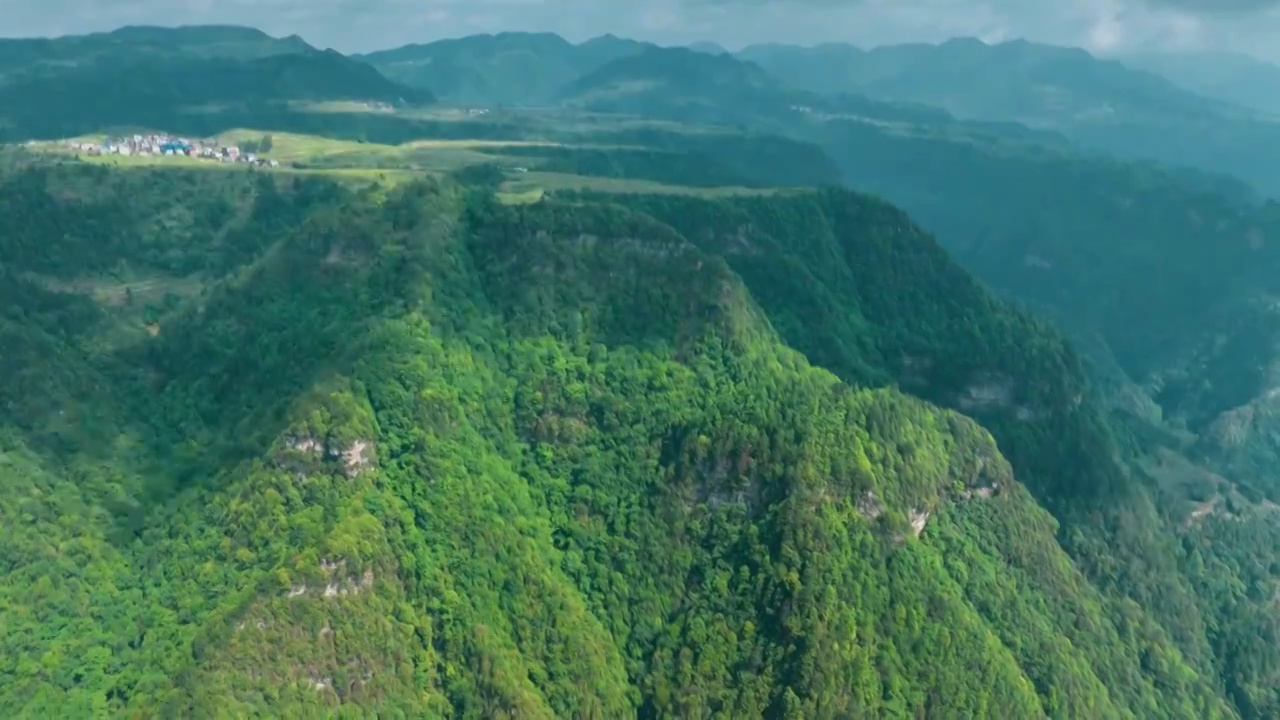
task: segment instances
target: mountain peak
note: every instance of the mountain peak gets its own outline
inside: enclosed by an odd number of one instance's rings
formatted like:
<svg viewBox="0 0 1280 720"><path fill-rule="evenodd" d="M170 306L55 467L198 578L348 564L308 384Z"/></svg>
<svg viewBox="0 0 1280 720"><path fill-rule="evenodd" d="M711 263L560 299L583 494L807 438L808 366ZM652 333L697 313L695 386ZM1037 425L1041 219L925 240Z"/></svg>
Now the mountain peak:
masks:
<svg viewBox="0 0 1280 720"><path fill-rule="evenodd" d="M990 45L978 37L972 36L958 36L949 39L939 44L939 47L970 47L981 48L990 47ZM1022 42L1026 42L1020 40L1008 41L1013 43Z"/></svg>
<svg viewBox="0 0 1280 720"><path fill-rule="evenodd" d="M226 41L231 40L270 40L275 38L258 29L246 26L226 24L212 24L208 25L184 25L174 26L152 25L126 25L102 34L122 41L139 42L176 39L189 40L193 39Z"/></svg>
<svg viewBox="0 0 1280 720"><path fill-rule="evenodd" d="M720 55L729 54L729 51L721 45L712 41L697 41L686 46L693 51L713 55Z"/></svg>

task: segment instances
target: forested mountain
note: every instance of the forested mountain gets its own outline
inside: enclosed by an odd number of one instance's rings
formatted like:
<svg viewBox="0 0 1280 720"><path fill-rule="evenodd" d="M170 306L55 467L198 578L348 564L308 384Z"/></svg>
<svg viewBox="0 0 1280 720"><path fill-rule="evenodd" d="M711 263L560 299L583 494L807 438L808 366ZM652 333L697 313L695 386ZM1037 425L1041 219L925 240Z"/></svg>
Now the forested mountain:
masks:
<svg viewBox="0 0 1280 720"><path fill-rule="evenodd" d="M543 105L552 102L564 86L614 60L642 52L647 44L606 35L575 45L552 33L509 33L479 35L408 46L361 56L391 79L430 91L440 98L451 102L486 105Z"/></svg>
<svg viewBox="0 0 1280 720"><path fill-rule="evenodd" d="M299 37L274 38L256 29L237 26L192 26L172 28L140 26L128 26L110 32L54 38L0 38L0 79L11 73L39 69L54 69L112 60L120 55L142 56L161 61L177 56L215 57L244 60L315 50Z"/></svg>
<svg viewBox="0 0 1280 720"><path fill-rule="evenodd" d="M117 126L171 127L183 122L182 117L251 111L259 113L294 101L349 100L376 101L397 104L431 102L430 93L391 82L369 66L332 50L319 51L295 37L278 40L245 28L196 27L171 29L136 27L104 34L43 40L0 40L0 141L71 136Z"/></svg>
<svg viewBox="0 0 1280 720"><path fill-rule="evenodd" d="M941 108L793 85L761 65L723 54L603 38L576 46L550 35L501 34L404 48L356 60L237 28L131 29L14 53L24 70L0 77L0 92L28 91L36 105L0 104L11 138L149 121L179 132L273 131L296 160L277 170L73 157L69 151L0 150L0 566L0 715L7 717L155 716L664 717L1272 718L1280 714L1280 573L1277 271L1280 212L1232 178L1123 162L1082 152L1065 129L960 119ZM546 104L535 111L295 110L285 100L410 99L403 84L436 89L463 104ZM1067 52L1074 97L1084 104L1131 87L1090 64ZM1023 102L1023 81L1045 69L1036 52L991 96ZM1145 109L1187 95L1148 77ZM69 79L95 103L74 106L54 79ZM194 71L219 81L199 90L176 81Z"/></svg>
<svg viewBox="0 0 1280 720"><path fill-rule="evenodd" d="M1115 399L1127 412L1172 423L1197 435L1202 451L1214 455L1245 445L1275 459L1269 422L1278 334L1273 307L1280 216L1274 205L1255 206L1240 188L1144 167L1053 151L1028 151L997 142L988 147L935 137L893 136L854 122L826 123L817 139L845 173L846 182L898 202L938 235L959 261L1000 292L1053 317L1083 343L1100 374L1137 387L1120 390ZM1280 477L1255 458L1252 470L1234 479L1274 498L1280 490Z"/></svg>
<svg viewBox="0 0 1280 720"><path fill-rule="evenodd" d="M1230 717L1206 640L1161 626L1173 596L1144 609L1058 546L1058 523L1035 502L1099 509L1140 499L1089 399L1074 354L1053 331L992 299L896 209L844 191L737 200L580 196L513 208L449 184L421 183L379 196L314 182L68 167L20 170L0 192L21 214L5 244L6 346L3 515L16 519L5 541L3 707L7 716L118 713L185 715L214 709L308 714L347 705L390 714L547 717L963 714L1080 717ZM153 278L204 277L205 289L152 310L92 302L75 289L109 269ZM1069 519L1081 559L1088 544L1133 543L1134 539ZM196 198L193 210L156 227L146 210ZM919 396L975 414L995 435L963 416L884 387L894 379ZM1176 574L1111 578L1180 592ZM151 192L145 204L122 209L113 194ZM792 345L839 375L814 367Z"/></svg>
<svg viewBox="0 0 1280 720"><path fill-rule="evenodd" d="M794 86L826 94L861 91L872 97L915 101L943 108L962 118L1007 119L1031 125L1054 125L1095 114L1147 120L1172 114L1195 119L1215 118L1225 110L1207 99L1182 90L1155 75L1132 71L1117 62L1095 58L1085 50L1014 41L990 45L974 38L957 38L938 45L920 44L888 46L865 50L846 44L821 45L810 48L785 45L748 46L736 55L756 63Z"/></svg>
<svg viewBox="0 0 1280 720"><path fill-rule="evenodd" d="M1277 329L1270 299L1275 294L1277 209L1254 204L1249 189L1233 179L1125 163L1081 152L1068 144L1003 126L961 122L940 114L846 97L816 99L782 86L752 65L733 67L734 59L672 49L651 51L665 59L646 62L643 54L601 69L598 81L581 81L585 106L687 120L712 119L783 133L818 144L843 172L843 182L897 202L939 237L958 260L998 291L1053 317L1083 344L1099 376L1124 412L1192 432L1200 452L1247 472L1235 479L1251 492L1280 499L1280 476L1265 468L1278 456L1269 439ZM800 113L791 102L816 102Z"/></svg>
<svg viewBox="0 0 1280 720"><path fill-rule="evenodd" d="M652 48L611 62L563 87L557 99L567 107L593 112L665 119L683 123L710 124L806 139L814 120L845 119L863 123L881 132L895 133L924 131L958 138L973 135L1036 139L1050 145L1065 142L1062 138L1011 124L1003 125L958 121L945 111L917 104L876 101L857 95L825 96L786 85L756 65L725 54L713 55L684 48Z"/></svg>
<svg viewBox="0 0 1280 720"><path fill-rule="evenodd" d="M608 63L562 88L557 99L591 111L671 118L684 122L766 125L795 115L791 105L811 99L783 85L753 64L741 62L727 55L714 56L684 48L655 48Z"/></svg>
<svg viewBox="0 0 1280 720"><path fill-rule="evenodd" d="M883 47L867 51L848 45L826 45L809 48L782 45L752 46L738 54L794 86L824 93L861 93L876 99L918 102L946 109L961 118L994 121L1010 121L1061 132L1084 145L1130 159L1146 159L1239 176L1270 195L1280 193L1280 125L1249 110L1187 91L1156 75L1131 69L1113 60L1098 59L1083 50L1016 41L989 45L971 37L935 45L919 44Z"/></svg>

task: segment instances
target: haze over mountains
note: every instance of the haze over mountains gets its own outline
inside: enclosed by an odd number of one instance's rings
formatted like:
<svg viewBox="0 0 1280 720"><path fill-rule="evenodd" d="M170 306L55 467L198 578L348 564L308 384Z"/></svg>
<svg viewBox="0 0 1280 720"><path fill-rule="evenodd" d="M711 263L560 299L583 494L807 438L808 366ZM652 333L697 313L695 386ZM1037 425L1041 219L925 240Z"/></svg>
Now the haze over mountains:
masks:
<svg viewBox="0 0 1280 720"><path fill-rule="evenodd" d="M862 50L849 46L663 47L609 35L576 44L546 32L481 35L351 56L238 27L132 28L92 36L1 42L0 163L0 483L0 713L7 717L270 715L274 716L820 718L857 717L1272 718L1280 707L1280 220L1277 130L1259 102L1197 93L1191 73L1163 64L1163 77L1071 48L969 40ZM138 130L220 137L278 158L277 171L176 157L102 154L101 136Z"/></svg>
<svg viewBox="0 0 1280 720"><path fill-rule="evenodd" d="M1128 66L1158 74L1203 95L1275 115L1280 113L1280 66L1237 53L1207 51L1194 53L1153 53L1124 55L1121 59Z"/></svg>
<svg viewBox="0 0 1280 720"><path fill-rule="evenodd" d="M113 126L200 124L200 108L217 108L222 112L284 105L298 100L373 100L393 103L430 102L431 94L391 82L370 67L330 50L317 50L296 36L278 39L252 29L236 27L192 27L173 30L150 27L133 27L89 36L52 39L0 41L0 100L6 108L0 112L0 139L49 138L69 136Z"/></svg>
<svg viewBox="0 0 1280 720"><path fill-rule="evenodd" d="M1083 145L1127 158L1190 166L1243 177L1269 193L1280 192L1280 180L1276 175L1276 121L1258 116L1259 111L1198 95L1156 75L1130 69L1119 62L1094 58L1083 50L1040 45L1019 40L990 46L975 39L957 39L938 45L895 46L865 51L849 46L829 45L811 49L761 46L746 48L738 56L752 60L794 85L822 93L855 92L879 99L918 102L943 108L962 118L1013 122L1059 131ZM1195 83L1192 75L1169 67L1168 74Z"/></svg>
<svg viewBox="0 0 1280 720"><path fill-rule="evenodd" d="M733 56L756 64L788 86L825 95L858 94L875 100L916 103L944 109L961 119L1015 123L1060 132L1083 146L1138 160L1152 160L1241 177L1269 193L1280 192L1280 179L1276 174L1279 124L1258 114L1272 111L1267 105L1268 64L1258 62L1231 73L1252 72L1250 78L1204 77L1223 62L1154 63L1163 69L1163 77L1110 60L1096 58L1083 50L1016 41L991 45L970 37L935 45L903 45L864 50L848 45L831 44L809 48L780 45L749 46ZM641 52L644 44L607 35L576 45L550 34L530 35L508 33L438 42L371 54L363 57L393 79L430 90L456 102L543 105L559 99L556 91L606 64ZM1210 86L1220 88L1209 95L1195 92ZM723 49L712 45L708 55Z"/></svg>

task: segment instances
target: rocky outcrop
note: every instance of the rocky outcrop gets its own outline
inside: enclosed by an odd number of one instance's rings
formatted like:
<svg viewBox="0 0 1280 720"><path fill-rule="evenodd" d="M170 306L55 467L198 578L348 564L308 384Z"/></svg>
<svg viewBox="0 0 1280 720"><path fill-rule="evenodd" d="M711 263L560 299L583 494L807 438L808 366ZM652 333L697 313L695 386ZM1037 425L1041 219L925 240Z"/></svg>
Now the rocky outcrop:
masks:
<svg viewBox="0 0 1280 720"><path fill-rule="evenodd" d="M856 505L858 511L863 517L869 521L873 521L877 519L885 512L886 508L874 492L868 491L858 498Z"/></svg>
<svg viewBox="0 0 1280 720"><path fill-rule="evenodd" d="M919 537L925 528L932 513L925 511L912 509L909 514L909 518L914 537Z"/></svg>
<svg viewBox="0 0 1280 720"><path fill-rule="evenodd" d="M293 585L285 596L290 599L318 595L324 598L331 598L358 595L373 587L375 577L372 570L365 570L358 578L346 572L346 560L332 560L327 558L320 561L320 568L326 579L322 588L318 585L314 587L304 582Z"/></svg>
<svg viewBox="0 0 1280 720"><path fill-rule="evenodd" d="M319 438L309 435L293 435L284 437L281 443L282 452L277 453L277 463L295 473L299 480L306 480L308 475L314 470L317 462L326 464L337 465L341 473L350 479L373 468L376 463L373 440L358 439L345 444Z"/></svg>

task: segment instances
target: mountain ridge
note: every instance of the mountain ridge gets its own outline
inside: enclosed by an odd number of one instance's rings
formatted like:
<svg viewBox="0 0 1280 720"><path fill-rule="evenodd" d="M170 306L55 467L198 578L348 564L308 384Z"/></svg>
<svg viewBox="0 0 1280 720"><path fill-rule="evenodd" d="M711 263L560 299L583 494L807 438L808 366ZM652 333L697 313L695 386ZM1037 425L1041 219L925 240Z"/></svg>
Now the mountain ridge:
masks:
<svg viewBox="0 0 1280 720"><path fill-rule="evenodd" d="M163 54L191 53L207 57L224 57L243 60L316 50L297 35L276 38L254 28L232 25L167 26L123 26L106 32L45 38L14 38L0 39L0 80L6 70L11 71L21 63L82 61L122 50Z"/></svg>
<svg viewBox="0 0 1280 720"><path fill-rule="evenodd" d="M668 201L656 197L572 198L514 207L445 183L409 184L384 198L317 188L259 183L246 203L302 210L303 222L268 225L253 268L165 315L126 357L159 392L138 396L138 409L196 473L152 507L126 474L102 486L64 480L8 430L2 464L14 482L40 478L60 503L102 492L138 506L132 541L103 546L98 523L80 528L91 568L123 593L96 626L60 625L76 587L7 585L11 604L43 603L40 618L23 613L6 658L36 655L81 677L61 696L29 665L0 665L9 712L86 708L187 713L210 707L308 712L354 706L383 712L524 715L887 713L1014 708L1027 718L1091 708L1119 718L1156 706L1183 718L1231 714L1151 619L1131 608L1144 639L1110 619L1115 600L1089 585L1055 541L1056 523L1017 481L989 433L972 420L889 389L852 388L780 343L772 325L787 325L783 296L758 306L756 269L787 250L793 270L819 271L824 253L850 253L850 267L912 269L942 262L940 277L965 278L924 235L899 244L901 213L844 190L780 200ZM920 322L941 329L939 359L964 356L952 340L1003 328L1001 305L952 307L944 301ZM859 313L889 358L916 334L885 326L896 297L852 296L827 279L831 300ZM203 251L179 235L158 238L186 252ZM923 282L914 291L945 300L947 288ZM758 226L740 239L728 235L745 217ZM1139 672L1142 654L1157 654L1165 665ZM866 333L855 326L829 336L847 343ZM37 628L75 627L61 642ZM965 329L967 311L994 324ZM39 501L23 501L26 512L49 517ZM271 223L272 213L250 213L252 223ZM1012 565L1022 580L991 574Z"/></svg>
<svg viewBox="0 0 1280 720"><path fill-rule="evenodd" d="M247 28L198 26L183 28L130 27L104 34L40 41L36 54L23 50L25 41L0 41L0 97L7 109L0 111L0 139L19 139L68 137L122 126L179 129L215 109L286 108L290 101L350 100L424 104L435 101L430 93L391 82L370 66L331 50L317 50L294 36L280 40Z"/></svg>
<svg viewBox="0 0 1280 720"><path fill-rule="evenodd" d="M642 51L650 45L606 34L574 45L555 33L506 33L476 35L413 45L357 56L393 79L430 90L438 96L454 102L540 105L552 101L560 87L616 59Z"/></svg>
<svg viewBox="0 0 1280 720"><path fill-rule="evenodd" d="M1269 137L1280 134L1280 127L1254 111L1184 89L1160 75L1132 69L1114 60L1096 58L1083 50L1018 41L990 45L970 39L933 45L917 44L862 50L852 46L828 45L816 49L777 45L744 49L739 56L755 60L787 81L822 93L861 92L873 98L917 101L947 109L958 117L995 121L1013 121L1041 128L1059 130L1081 145L1129 160L1156 160L1169 165L1183 165L1241 177L1265 193L1274 194L1280 186L1274 171L1275 159L1265 155ZM1214 133L1213 127L1232 127L1230 134Z"/></svg>
<svg viewBox="0 0 1280 720"><path fill-rule="evenodd" d="M1203 52L1178 54L1160 53L1126 54L1118 57L1121 62L1162 76L1174 83L1201 94L1272 115L1280 114L1280 105L1273 101L1275 90L1280 83L1280 67L1247 55L1223 52Z"/></svg>

